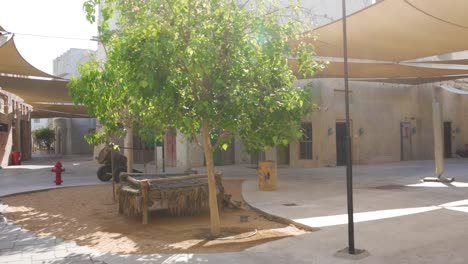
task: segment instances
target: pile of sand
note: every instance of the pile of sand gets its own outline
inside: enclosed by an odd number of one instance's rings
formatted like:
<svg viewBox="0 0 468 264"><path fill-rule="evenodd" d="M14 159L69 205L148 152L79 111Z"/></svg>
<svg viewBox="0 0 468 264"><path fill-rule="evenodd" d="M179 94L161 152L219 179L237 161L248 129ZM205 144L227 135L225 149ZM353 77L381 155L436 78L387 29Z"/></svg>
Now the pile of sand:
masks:
<svg viewBox="0 0 468 264"><path fill-rule="evenodd" d="M142 225L140 217L134 217L118 214L118 203L113 201L111 184L91 186L66 188L7 197L2 199L9 206L5 215L8 220L40 235L52 235L67 240L74 240L77 244L93 247L105 253L143 254L166 253L195 253L226 252L240 251L256 245L286 237L302 234L306 232L293 227L270 221L250 209L225 209L220 212L222 231L225 236L231 235L231 239L215 240L205 239L209 232L209 212L205 212L195 216L177 217L168 216L164 211L157 211L150 213L149 225ZM226 192L233 195L233 200L241 200L241 180L223 180ZM249 222L240 222L240 215L248 215Z"/></svg>

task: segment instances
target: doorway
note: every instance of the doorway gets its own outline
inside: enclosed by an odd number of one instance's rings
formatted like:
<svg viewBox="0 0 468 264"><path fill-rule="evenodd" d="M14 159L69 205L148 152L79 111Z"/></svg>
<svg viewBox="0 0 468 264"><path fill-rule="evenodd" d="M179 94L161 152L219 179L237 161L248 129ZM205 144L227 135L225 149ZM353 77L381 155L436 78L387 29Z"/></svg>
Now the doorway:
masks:
<svg viewBox="0 0 468 264"><path fill-rule="evenodd" d="M444 122L444 158L452 158L452 129L451 122Z"/></svg>
<svg viewBox="0 0 468 264"><path fill-rule="evenodd" d="M219 158L217 163L215 157L215 165L228 165L235 164L235 147L234 142L231 142L226 150L223 150L219 148L215 151L214 156L216 155L216 152L219 151Z"/></svg>
<svg viewBox="0 0 468 264"><path fill-rule="evenodd" d="M402 122L400 126L401 127L400 131L401 141L401 161L407 161L411 159L411 123L407 122Z"/></svg>
<svg viewBox="0 0 468 264"><path fill-rule="evenodd" d="M170 167L176 167L177 165L176 152L176 134L174 134L170 132L167 132L165 138L165 147L164 145L165 153L165 166Z"/></svg>
<svg viewBox="0 0 468 264"><path fill-rule="evenodd" d="M234 139L233 139L229 142L225 142L228 143L228 148L224 151L220 146L214 150L213 155L213 161L215 166L218 166L235 164L235 148ZM221 132L217 131L213 133L212 132L211 143L213 146L217 143L220 133ZM206 165L206 160L204 160L204 164Z"/></svg>
<svg viewBox="0 0 468 264"><path fill-rule="evenodd" d="M346 141L346 123L344 122L337 122L336 125L336 152L337 166L345 166L347 162Z"/></svg>

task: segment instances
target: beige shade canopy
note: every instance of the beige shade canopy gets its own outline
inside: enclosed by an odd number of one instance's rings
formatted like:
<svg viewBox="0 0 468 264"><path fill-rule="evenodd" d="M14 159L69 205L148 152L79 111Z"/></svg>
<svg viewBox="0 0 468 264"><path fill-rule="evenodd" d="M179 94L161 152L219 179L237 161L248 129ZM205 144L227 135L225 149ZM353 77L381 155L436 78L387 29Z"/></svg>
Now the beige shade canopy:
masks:
<svg viewBox="0 0 468 264"><path fill-rule="evenodd" d="M362 63L352 62L348 64L348 72L349 78L397 78L416 77L439 77L449 75L468 75L468 70L431 68L412 66L393 63ZM316 78L344 78L344 62L329 62L325 69L316 73L313 77ZM293 67L297 75L297 67L294 60L289 60L289 62Z"/></svg>
<svg viewBox="0 0 468 264"><path fill-rule="evenodd" d="M0 76L0 87L4 90L15 94L24 99L25 103L29 104L34 108L31 117L34 118L71 117L90 117L84 106L76 106L72 105L72 98L69 96L67 87L68 81L64 80L52 80L34 79L18 77Z"/></svg>
<svg viewBox="0 0 468 264"><path fill-rule="evenodd" d="M468 74L468 70L448 69L431 68L410 66L406 65L386 63L348 63L348 73L350 78L393 78L416 77L432 77L450 75L459 75ZM316 78L342 78L344 75L344 63L338 62L332 62L323 71L316 74Z"/></svg>
<svg viewBox="0 0 468 264"><path fill-rule="evenodd" d="M390 61L403 61L460 51L468 50L468 20L465 15L468 8L468 0L451 0L447 1L435 0L385 0L347 17L348 58ZM327 57L343 57L342 32L342 21L340 20L316 29L311 33L318 38L315 42L311 36L305 37L303 40L314 44L317 55Z"/></svg>
<svg viewBox="0 0 468 264"><path fill-rule="evenodd" d="M468 75L456 75L452 76L430 77L416 78L412 77L408 78L391 78L359 79L355 79L352 81L366 81L371 82L388 83L399 84L414 85L418 85L430 83L440 82L459 79L463 79L467 78L468 80Z"/></svg>
<svg viewBox="0 0 468 264"><path fill-rule="evenodd" d="M439 86L439 87L449 92L462 95L468 95L468 91L464 90L465 89L460 89L446 85L443 85Z"/></svg>
<svg viewBox="0 0 468 264"><path fill-rule="evenodd" d="M14 38L10 37L7 41L0 46L0 88L14 94L22 98L24 102L34 107L31 116L35 118L66 117L89 117L84 106L77 106L71 105L72 99L68 92L67 81L39 70L27 62L18 51L14 42ZM4 30L0 25L0 32ZM43 102L50 104L38 103Z"/></svg>
<svg viewBox="0 0 468 264"><path fill-rule="evenodd" d="M53 80L35 79L19 77L0 76L0 86L2 89L15 94L21 97L29 104L36 102L70 103L72 102L72 99L68 93L68 86L67 88L68 81L64 80Z"/></svg>
<svg viewBox="0 0 468 264"><path fill-rule="evenodd" d="M468 20L465 13L468 8L468 0L383 0L348 17L348 57L354 59L362 59L392 62L405 61L458 51L468 50ZM3 89L23 97L26 103L33 105L35 109L33 116L51 117L60 114L78 115L86 114L85 107L53 104L49 105L38 105L37 102L54 102L67 103L71 102L65 82L57 80L50 81L24 78L16 78L1 76L0 85ZM349 78L371 78L376 79L416 81L433 79L438 80L455 76L468 75L468 70L426 68L390 63L349 63ZM303 40L314 44L317 56L343 58L342 33L342 21L338 20L332 23L316 29L312 32L312 36L303 37ZM57 78L33 67L21 57L12 38L0 47L0 73L43 77L50 78ZM317 73L316 78L336 78L343 77L343 62L333 62L324 71Z"/></svg>
<svg viewBox="0 0 468 264"><path fill-rule="evenodd" d="M31 114L31 118L44 118L57 117L80 118L85 118L90 116L86 111L86 106L78 106L66 104L42 104L32 103L31 106L35 109Z"/></svg>
<svg viewBox="0 0 468 264"><path fill-rule="evenodd" d="M12 38L10 38L7 42L0 46L0 73L9 74L28 76L33 76L49 78L58 78L58 77L51 75L40 70L34 67L30 64L20 55Z"/></svg>
<svg viewBox="0 0 468 264"><path fill-rule="evenodd" d="M54 80L34 79L18 77L0 76L0 86L4 90L15 94L26 100L24 101L34 107L30 117L37 118L66 117L90 117L84 106L75 106L71 104L73 102L68 93L67 80Z"/></svg>
<svg viewBox="0 0 468 264"><path fill-rule="evenodd" d="M468 59L459 59L455 60L446 60L434 61L430 61L416 62L419 63L428 63L441 64L445 64L462 65L468 65Z"/></svg>

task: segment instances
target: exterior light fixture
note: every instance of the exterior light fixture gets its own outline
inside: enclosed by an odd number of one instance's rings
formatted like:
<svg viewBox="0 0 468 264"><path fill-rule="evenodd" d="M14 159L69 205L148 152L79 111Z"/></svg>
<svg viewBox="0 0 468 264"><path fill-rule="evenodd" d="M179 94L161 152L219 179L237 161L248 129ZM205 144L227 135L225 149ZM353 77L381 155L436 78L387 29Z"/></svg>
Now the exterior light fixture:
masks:
<svg viewBox="0 0 468 264"><path fill-rule="evenodd" d="M358 132L360 137L361 136L364 134L364 128L360 127L362 128L359 128Z"/></svg>

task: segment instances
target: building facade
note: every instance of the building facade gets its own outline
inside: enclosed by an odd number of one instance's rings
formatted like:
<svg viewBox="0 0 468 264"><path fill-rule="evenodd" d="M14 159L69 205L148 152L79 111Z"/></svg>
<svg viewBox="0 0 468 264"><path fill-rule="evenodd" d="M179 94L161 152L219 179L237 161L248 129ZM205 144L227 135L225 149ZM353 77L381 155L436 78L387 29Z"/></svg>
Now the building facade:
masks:
<svg viewBox="0 0 468 264"><path fill-rule="evenodd" d="M90 60L95 53L93 50L81 49L72 48L67 51L55 59L53 61L53 73L54 75L64 79L69 79L75 76L79 76L79 66L84 63Z"/></svg>
<svg viewBox="0 0 468 264"><path fill-rule="evenodd" d="M455 157L457 150L464 150L468 148L468 95L456 94L440 88L441 84L468 88L464 80L456 82L435 83L419 85L407 85L357 81L350 81L350 109L353 164L374 164L414 160L423 160L434 159L433 111L432 106L434 101L441 103L443 121L444 153L445 158ZM286 146L279 146L251 156L245 152L241 141L237 137L227 151L219 150L218 165L255 163L263 159L276 161L280 165L295 167L330 167L346 165L346 133L344 91L343 79L314 79L310 80L300 80L295 84L303 86L312 81L315 109L303 123L303 138ZM184 141L184 136L178 135L177 146L176 166L182 168L203 166L202 150Z"/></svg>
<svg viewBox="0 0 468 264"><path fill-rule="evenodd" d="M29 160L31 157L31 115L32 107L29 105L24 103L24 100L13 94L0 89L0 165L4 167L12 164L12 159L11 154L13 151L17 151L21 152L21 160Z"/></svg>
<svg viewBox="0 0 468 264"><path fill-rule="evenodd" d="M454 157L457 150L464 149L468 141L468 121L466 112L468 101L468 96L449 92L439 87L440 83L419 85L400 85L359 81L353 81L349 83L350 91L350 108L352 151L352 159L354 164L373 164L413 160L434 159L434 143L432 113L432 105L433 101L439 102L442 106L444 145L445 158ZM346 133L344 101L344 87L342 79L319 79L314 81L314 99L317 106L315 111L303 123L304 135L302 139L285 147L270 150L266 152L267 159L272 159L281 164L285 164L295 167L325 167L346 165L345 138Z"/></svg>
<svg viewBox="0 0 468 264"><path fill-rule="evenodd" d="M351 81L350 86L350 103L352 150L353 164L372 164L413 160L434 159L434 143L432 113L432 101L440 102L443 110L444 134L444 147L445 157L453 157L458 149L464 149L468 141L468 96L452 93L440 88L441 83L417 85L405 85L359 81ZM345 145L345 118L344 85L342 79L325 79L299 80L295 85L304 86L311 81L314 85L312 89L316 108L302 124L304 133L303 138L286 146L280 146L252 156L246 153L240 140L236 137L227 151L218 150L214 156L216 165L256 163L260 159L274 160L279 164L294 167L325 167L345 165L346 158ZM203 151L180 134L166 136L166 159L171 161L168 165L183 168L199 167L204 165ZM320 26L342 18L341 0L312 0L302 2L304 7L312 11L314 24ZM348 15L380 1L370 0L352 0L347 2ZM445 83L454 86L468 87L467 83L460 81ZM280 1L283 5L288 1ZM104 57L101 53L98 57Z"/></svg>
<svg viewBox="0 0 468 264"><path fill-rule="evenodd" d="M93 154L93 146L87 143L84 137L89 133L96 130L96 120L93 118L54 118L48 120L48 127L52 128L55 132L56 138L54 145L55 154L67 155L78 154ZM69 79L75 76L79 76L79 65L88 61L97 53L91 50L79 49L72 48L57 58L53 61L53 74L62 78Z"/></svg>

